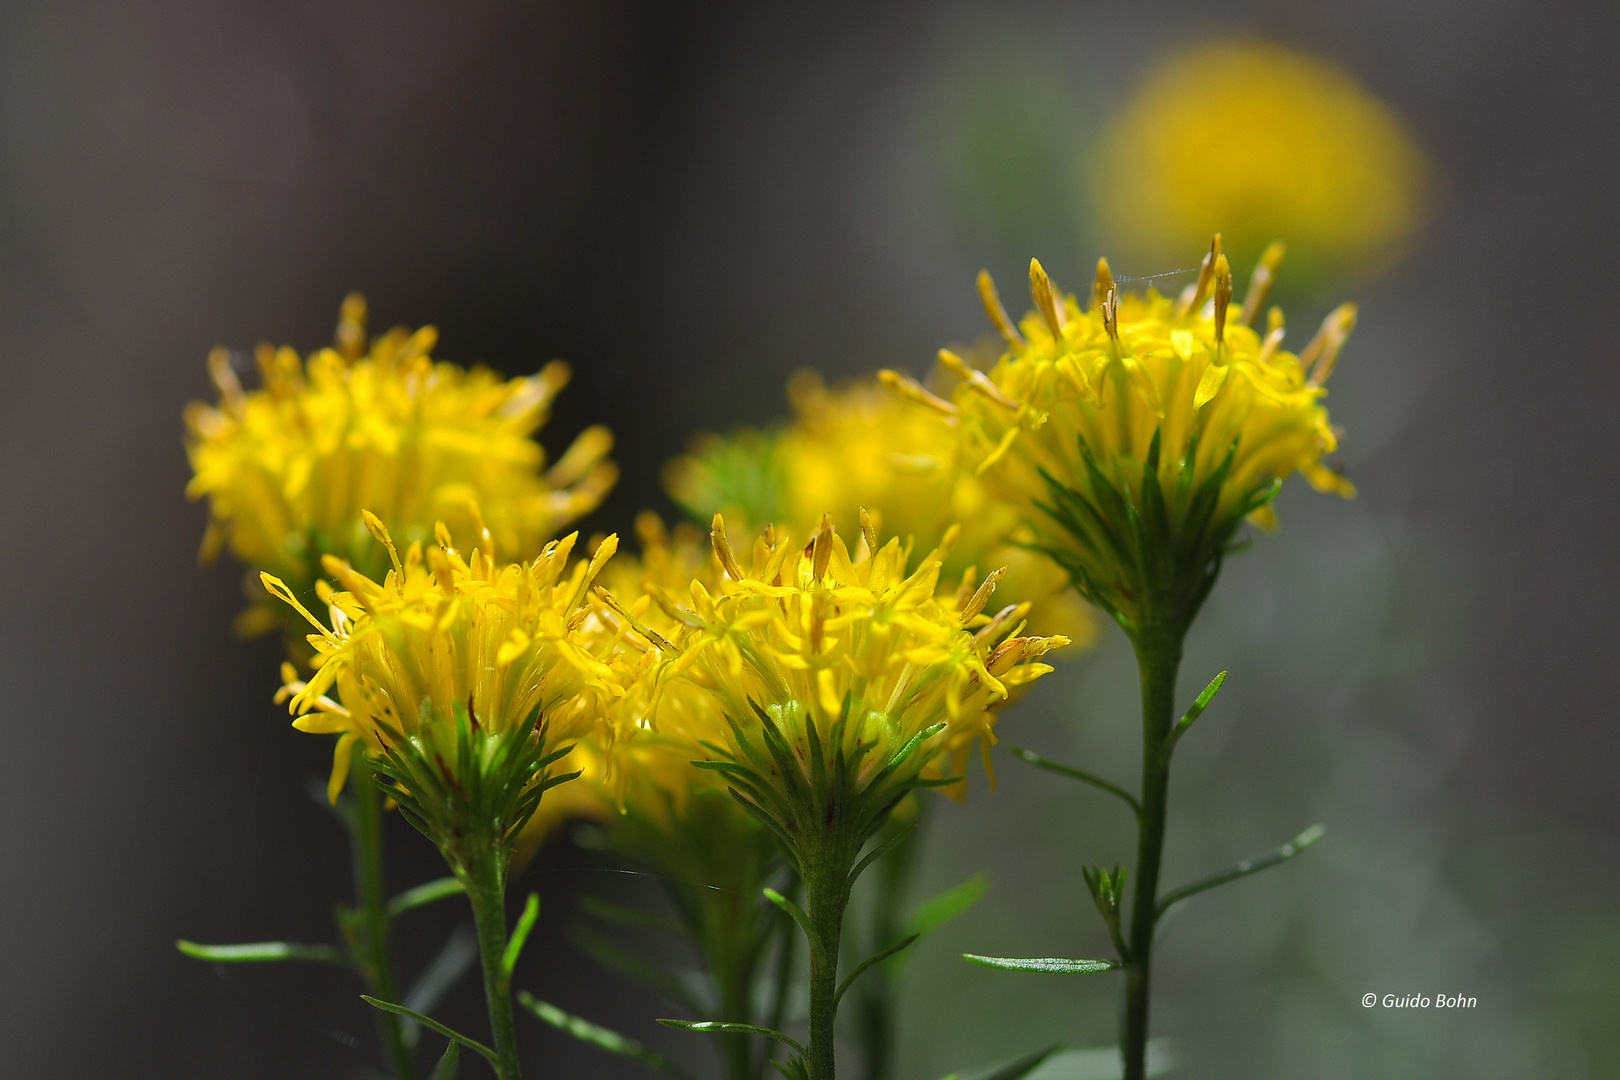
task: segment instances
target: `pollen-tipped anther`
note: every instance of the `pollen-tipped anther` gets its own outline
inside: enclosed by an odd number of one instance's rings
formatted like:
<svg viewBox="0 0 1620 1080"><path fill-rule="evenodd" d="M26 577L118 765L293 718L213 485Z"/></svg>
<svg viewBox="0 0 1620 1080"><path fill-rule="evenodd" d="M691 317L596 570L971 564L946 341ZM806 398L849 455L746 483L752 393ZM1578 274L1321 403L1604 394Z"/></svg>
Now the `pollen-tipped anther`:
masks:
<svg viewBox="0 0 1620 1080"><path fill-rule="evenodd" d="M885 369L878 373L879 381L885 386L909 400L925 406L953 420L959 415L957 406L936 396L915 380L896 371Z"/></svg>
<svg viewBox="0 0 1620 1080"><path fill-rule="evenodd" d="M968 387L1004 408L1016 411L1019 407L1019 403L1005 394L983 373L971 367L958 355L947 349L940 349L937 355L940 363L958 377Z"/></svg>
<svg viewBox="0 0 1620 1080"><path fill-rule="evenodd" d="M1178 305L1177 318L1184 318L1195 310L1199 309L1208 295L1214 272L1215 262L1221 255L1221 235L1218 231L1213 236L1210 249L1206 254L1200 265L1199 276L1196 283L1183 292Z"/></svg>
<svg viewBox="0 0 1620 1080"><path fill-rule="evenodd" d="M1037 259L1032 259L1030 265L1031 294L1036 307L1040 310L1049 329L1055 338L1062 338L1064 330L1064 323L1057 296L1051 280Z"/></svg>
<svg viewBox="0 0 1620 1080"><path fill-rule="evenodd" d="M874 517L865 507L860 507L859 512L860 527L868 549L869 556L875 556L879 550L878 537L878 524Z"/></svg>
<svg viewBox="0 0 1620 1080"><path fill-rule="evenodd" d="M820 523L810 542L810 551L812 563L812 578L819 583L825 576L832 554L834 530L830 514L824 514Z"/></svg>
<svg viewBox="0 0 1620 1080"><path fill-rule="evenodd" d="M1110 293L1115 291L1115 282L1106 256L1098 259L1093 292L1093 303L1100 309L1104 309Z"/></svg>
<svg viewBox="0 0 1620 1080"><path fill-rule="evenodd" d="M723 516L717 512L712 519L710 539L715 554L727 575L734 581L742 581L744 576L727 537Z"/></svg>
<svg viewBox="0 0 1620 1080"><path fill-rule="evenodd" d="M1253 272L1248 290L1243 301L1241 323L1251 326L1260 309L1267 299L1275 283L1276 272L1282 261L1285 253L1285 244L1281 241L1273 241L1264 251Z"/></svg>
<svg viewBox="0 0 1620 1080"><path fill-rule="evenodd" d="M367 317L367 301L360 292L352 292L345 297L340 307L340 318L334 335L336 349L344 359L352 362L364 354L366 343Z"/></svg>
<svg viewBox="0 0 1620 1080"><path fill-rule="evenodd" d="M1301 366L1309 372L1308 383L1313 386L1319 386L1326 382L1334 367L1344 344L1355 327L1358 309L1355 303L1347 302L1330 312L1313 339L1299 357Z"/></svg>
<svg viewBox="0 0 1620 1080"><path fill-rule="evenodd" d="M1015 325L1009 317L1004 307L988 270L980 270L977 279L977 288L982 304L987 316L1005 341L1012 346L1022 346L1024 342Z"/></svg>
<svg viewBox="0 0 1620 1080"><path fill-rule="evenodd" d="M1214 337L1217 344L1224 342L1224 331L1229 307L1233 293L1232 277L1229 264L1224 254L1216 257L1214 277Z"/></svg>

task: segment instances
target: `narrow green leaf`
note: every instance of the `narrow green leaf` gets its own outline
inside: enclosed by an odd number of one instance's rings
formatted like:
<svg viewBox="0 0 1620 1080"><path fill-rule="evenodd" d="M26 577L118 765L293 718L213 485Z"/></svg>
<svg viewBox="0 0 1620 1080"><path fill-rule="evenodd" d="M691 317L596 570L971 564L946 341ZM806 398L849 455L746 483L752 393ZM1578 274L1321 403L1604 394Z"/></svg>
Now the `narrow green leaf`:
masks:
<svg viewBox="0 0 1620 1080"><path fill-rule="evenodd" d="M848 880L852 885L857 880L867 867L900 845L914 832L916 825L914 821L880 844L859 861L849 875Z"/></svg>
<svg viewBox="0 0 1620 1080"><path fill-rule="evenodd" d="M464 894L463 884L453 877L444 877L415 887L401 893L390 900L387 906L387 914L390 919L398 917L407 912L452 896Z"/></svg>
<svg viewBox="0 0 1620 1080"><path fill-rule="evenodd" d="M960 884L933 897L921 904L912 914L907 924L907 932L918 935L927 935L945 923L958 917L973 907L989 891L991 882L988 874L980 872Z"/></svg>
<svg viewBox="0 0 1620 1080"><path fill-rule="evenodd" d="M1086 959L1046 958L1002 958L963 953L964 959L979 965L1005 971L1070 974L1083 974L1098 973L1116 969L1122 966L1114 961Z"/></svg>
<svg viewBox="0 0 1620 1080"><path fill-rule="evenodd" d="M478 950L476 934L470 921L465 921L458 924L435 955L407 992L403 1004L414 1011L431 1014L447 992L478 962ZM414 1047L419 1038L420 1028L412 1023L405 1023L406 1044Z"/></svg>
<svg viewBox="0 0 1620 1080"><path fill-rule="evenodd" d="M834 1008L858 977L871 967L901 952L917 941L921 935L914 933L900 941L868 957L855 967L837 988L834 998Z"/></svg>
<svg viewBox="0 0 1620 1080"><path fill-rule="evenodd" d="M178 950L186 955L203 961L232 963L247 962L303 961L345 964L349 962L345 953L335 946L302 944L276 941L227 945L205 945L181 939L175 943Z"/></svg>
<svg viewBox="0 0 1620 1080"><path fill-rule="evenodd" d="M408 1008L367 995L361 994L361 998L369 1004L381 1010L405 1017L478 1053L495 1065L497 1057L492 1049L477 1041L469 1038L426 1016Z"/></svg>
<svg viewBox="0 0 1620 1080"><path fill-rule="evenodd" d="M1188 711L1183 715L1171 731L1167 740L1167 745L1172 747L1192 724L1196 721L1218 693L1227 677L1228 671L1224 670L1217 674L1200 694Z"/></svg>
<svg viewBox="0 0 1620 1080"><path fill-rule="evenodd" d="M705 1033L760 1035L780 1041L790 1046L802 1055L807 1053L804 1046L789 1036L775 1030L750 1024L712 1021L700 1021L696 1022L674 1019L658 1018L657 1022L662 1025L683 1030Z"/></svg>
<svg viewBox="0 0 1620 1080"><path fill-rule="evenodd" d="M524 991L517 994L519 1004L544 1022L606 1052L632 1058L654 1070L679 1080L693 1080L691 1074L675 1063L646 1047L636 1040L567 1012Z"/></svg>
<svg viewBox="0 0 1620 1080"><path fill-rule="evenodd" d="M604 936L585 928L578 928L569 937L577 948L602 964L628 977L653 987L686 1009L699 1014L709 1011L693 992L692 988L675 975L621 947Z"/></svg>
<svg viewBox="0 0 1620 1080"><path fill-rule="evenodd" d="M1013 755L1034 766L1081 781L1115 796L1125 802L1139 819L1143 811L1136 797L1120 786L1089 772L1049 760L1034 752L1017 746L1008 746Z"/></svg>
<svg viewBox="0 0 1620 1080"><path fill-rule="evenodd" d="M1161 918L1171 906L1198 893L1253 874L1288 860L1319 840L1325 831L1324 825L1316 824L1306 829L1292 840L1264 854L1242 862L1165 894L1156 904L1155 919Z"/></svg>
<svg viewBox="0 0 1620 1080"><path fill-rule="evenodd" d="M816 938L807 915L795 902L772 888L766 888L762 891L765 898L790 915L799 926L806 936L807 940L814 942Z"/></svg>
<svg viewBox="0 0 1620 1080"><path fill-rule="evenodd" d="M668 917L611 902L583 892L576 897L576 906L585 914L616 924L654 930L674 936L682 936L686 933L677 921Z"/></svg>
<svg viewBox="0 0 1620 1080"><path fill-rule="evenodd" d="M786 1061L770 1060L769 1064L786 1080L809 1080L808 1066L804 1057L800 1055L791 1058Z"/></svg>
<svg viewBox="0 0 1620 1080"><path fill-rule="evenodd" d="M429 1080L455 1080L459 1067L459 1060L460 1044L452 1039L448 1043L444 1053L434 1067L430 1076Z"/></svg>
<svg viewBox="0 0 1620 1080"><path fill-rule="evenodd" d="M539 913L540 901L537 893L531 892L521 915L504 951L501 962L503 974L509 979L514 969L525 943L537 920Z"/></svg>
<svg viewBox="0 0 1620 1080"><path fill-rule="evenodd" d="M1036 1070L1050 1057L1060 1049L1063 1044L1059 1043L1016 1059L999 1068L983 1077L982 1080L1020 1080Z"/></svg>

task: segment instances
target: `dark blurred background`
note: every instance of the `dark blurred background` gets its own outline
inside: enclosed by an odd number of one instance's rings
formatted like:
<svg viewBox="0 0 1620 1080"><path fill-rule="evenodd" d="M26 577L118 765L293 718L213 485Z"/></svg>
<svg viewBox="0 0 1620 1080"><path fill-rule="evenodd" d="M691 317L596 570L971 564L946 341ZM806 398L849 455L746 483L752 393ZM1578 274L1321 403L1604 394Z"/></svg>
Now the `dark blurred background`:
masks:
<svg viewBox="0 0 1620 1080"><path fill-rule="evenodd" d="M840 377L885 364L923 370L934 348L984 331L971 280L981 264L1013 283L1036 254L1072 289L1098 252L1063 177L1039 154L1097 123L1164 50L1209 36L1257 34L1339 62L1404 115L1437 177L1428 223L1390 274L1348 285L1364 306L1330 400L1360 498L1347 503L1290 485L1278 533L1232 564L1189 650L1184 695L1228 667L1227 691L1185 747L1174 796L1168 878L1185 879L1273 845L1319 819L1328 837L1304 859L1193 903L1167 933L1156 1019L1190 1077L1620 1077L1620 796L1616 792L1616 426L1620 24L1611 5L1498 0L1108 4L822 4L811 10L622 2L216 3L13 3L0 12L0 521L0 710L0 1072L17 1077L352 1077L370 1057L373 1027L345 972L292 966L216 969L178 956L172 940L326 939L347 874L342 835L302 786L325 772L328 743L294 733L271 702L277 646L231 639L239 571L194 565L205 511L183 499L182 404L211 394L202 361L213 344L326 343L344 292L366 291L378 326L438 324L444 357L524 374L561 355L577 375L543 440L554 452L588 422L612 424L625 479L588 527L625 529L640 506L664 508L657 469L694 432L779 416L785 377L803 365ZM959 951L1096 956L1106 947L1079 882L1080 862L1126 858L1125 820L1104 798L1003 762L1000 791L942 811L928 845L922 892L988 869L995 885L982 905L920 947L903 998L903 1076L923 1080L1057 1040L1098 1047L1112 1038L1117 989L1106 980L1023 978L965 967ZM670 1007L567 951L562 936L575 890L656 891L563 841L520 882L545 894L544 935L518 976L542 996L703 1063L703 1046L650 1023ZM1017 741L1125 778L1135 758L1133 673L1118 634L1044 684L1005 722ZM986 80L1026 148L1017 214L987 218L950 165L966 99ZM520 1019L534 1076L643 1075ZM1472 1012L1364 1010L1361 994L1447 991L1478 997ZM392 871L401 886L442 873L424 841L396 822ZM402 952L423 963L457 918L448 904L404 926ZM481 1032L480 1002L470 979L442 1016Z"/></svg>

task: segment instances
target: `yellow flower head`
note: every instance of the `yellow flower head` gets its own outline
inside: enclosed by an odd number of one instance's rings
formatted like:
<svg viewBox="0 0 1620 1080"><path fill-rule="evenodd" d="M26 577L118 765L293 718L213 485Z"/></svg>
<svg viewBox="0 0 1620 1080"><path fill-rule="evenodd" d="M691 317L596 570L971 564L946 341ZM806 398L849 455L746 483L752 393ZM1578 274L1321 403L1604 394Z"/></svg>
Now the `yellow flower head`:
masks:
<svg viewBox="0 0 1620 1080"><path fill-rule="evenodd" d="M740 790L790 838L805 807L840 800L855 831L874 826L905 792L960 765L975 742L989 750L996 711L1013 690L1052 670L1038 658L1068 640L1019 636L1017 624L1027 607L1009 606L993 617L982 612L995 585L995 574L959 606L936 596L943 550L933 551L908 575L908 551L897 539L879 546L869 518L862 521L866 549L856 562L826 518L804 547L771 529L754 542L746 568L727 542L724 522L717 516L711 537L724 575L713 589L693 580L686 597L658 597L667 615L681 625L661 673L652 721L657 730L701 746L728 784Z"/></svg>
<svg viewBox="0 0 1620 1080"><path fill-rule="evenodd" d="M360 743L395 783L392 794L410 809L399 785L418 801L431 795L429 788L463 791L493 788L490 771L506 767L512 754L527 753L527 774L500 778L514 785L511 798L537 801L551 760L570 742L606 722L607 706L622 690L611 667L592 655L581 625L589 617L588 589L617 546L612 536L599 545L591 560L566 567L577 533L551 543L530 563L499 565L489 532L466 558L454 548L442 522L432 547L413 542L403 559L378 519L366 512L365 519L393 565L380 584L333 555L322 563L343 591L318 586L329 607L330 628L308 612L282 581L265 573L264 585L312 624L316 672L307 682L297 680L290 664L283 668L287 683L278 699L289 700L300 731L340 734L329 793L334 800L343 783L353 748ZM501 806L526 820L533 806Z"/></svg>
<svg viewBox="0 0 1620 1080"><path fill-rule="evenodd" d="M1200 45L1172 57L1152 74L1103 137L1097 176L1098 210L1109 241L1139 260L1173 259L1219 228L1253 246L1233 252L1240 264L1252 260L1267 237L1288 236L1303 277L1376 269L1413 231L1420 221L1427 169L1424 155L1389 108L1338 66L1271 43L1240 41Z"/></svg>
<svg viewBox="0 0 1620 1080"><path fill-rule="evenodd" d="M535 848L567 818L612 819L625 815L657 820L664 826L683 814L693 790L725 792L712 775L692 768L691 760L700 750L692 740L654 730L650 720L657 689L661 651L682 627L654 599L684 596L695 579L714 589L721 573L709 545L694 526L684 522L671 534L656 515L649 512L638 516L636 530L641 549L640 560L619 554L602 569L591 615L580 624L590 653L612 666L623 692L603 702L608 723L584 738L569 763L584 775L560 789L561 798L548 798L524 832L521 848ZM699 734L699 738L722 737L721 728Z"/></svg>
<svg viewBox="0 0 1620 1080"><path fill-rule="evenodd" d="M870 377L830 389L817 373L805 371L790 380L788 391L794 420L775 432L744 431L728 438L705 436L667 469L666 484L678 503L703 520L719 512L744 531L775 523L800 536L814 532L825 512L835 520L854 521L865 510L872 518L880 542L899 537L917 551L935 550L951 527L961 523L941 574L949 580L1000 565L1008 568L999 592L1033 602L1032 624L1088 643L1096 634L1089 612L1071 599L1064 571L1045 557L1007 542L1018 526L1017 513L993 500L980 478L964 462L952 419L930 409L920 409Z"/></svg>
<svg viewBox="0 0 1620 1080"><path fill-rule="evenodd" d="M568 366L555 361L535 376L504 380L486 368L467 369L429 357L438 333L428 326L412 334L399 327L365 345L365 302L353 294L344 302L335 348L321 349L302 361L292 349L261 346L257 353L261 389L244 391L224 350L215 350L208 363L221 397L217 406L194 402L186 409L187 447L194 473L187 495L210 500L210 522L201 553L206 562L226 546L247 565L275 575L306 599L325 555L337 555L371 578L382 578L389 559L360 518L364 507L389 520L403 545L431 542L434 522L445 521L457 536L487 530L506 552L532 558L561 528L597 506L617 476L606 456L613 441L606 428L590 427L550 469L533 434L547 419L552 401L568 380ZM282 622L267 601L243 617L246 632L265 631Z"/></svg>
<svg viewBox="0 0 1620 1080"><path fill-rule="evenodd" d="M1270 503L1284 478L1298 470L1319 489L1351 494L1353 488L1323 461L1338 443L1323 402L1323 386L1355 321L1354 304L1336 309L1300 355L1282 349L1283 316L1273 307L1264 334L1252 328L1281 257L1280 244L1269 249L1240 308L1232 303L1232 278L1217 236L1196 283L1176 302L1155 293L1121 294L1102 260L1090 304L1056 291L1037 261L1030 265L1035 309L1016 328L1007 317L987 275L980 275L981 297L1008 350L987 374L951 358L962 379L952 403L935 402L957 419L959 435L983 479L1030 523L1041 547L1069 570L1079 590L1135 634L1151 616L1190 620L1207 591L1230 539L1245 516L1270 526ZM915 397L926 392L902 376L885 372L886 379Z"/></svg>

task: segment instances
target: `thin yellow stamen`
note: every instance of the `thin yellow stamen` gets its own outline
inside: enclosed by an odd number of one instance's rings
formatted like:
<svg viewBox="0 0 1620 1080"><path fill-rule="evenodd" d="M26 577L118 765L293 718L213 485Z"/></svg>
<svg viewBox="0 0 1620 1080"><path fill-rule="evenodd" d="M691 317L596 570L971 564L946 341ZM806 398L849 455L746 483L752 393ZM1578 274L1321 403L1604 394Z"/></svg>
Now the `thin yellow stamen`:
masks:
<svg viewBox="0 0 1620 1080"><path fill-rule="evenodd" d="M1221 235L1218 231L1213 236L1210 249L1204 257L1200 265L1200 272L1195 286L1189 287L1183 294L1178 305L1177 318L1182 320L1201 307L1207 295L1212 280L1216 259L1221 255Z"/></svg>
<svg viewBox="0 0 1620 1080"><path fill-rule="evenodd" d="M1300 355L1300 365L1309 371L1308 383L1313 386L1319 386L1326 382L1336 364L1340 352L1356 325L1358 306L1352 302L1347 302L1330 312L1312 341Z"/></svg>
<svg viewBox="0 0 1620 1080"><path fill-rule="evenodd" d="M741 582L744 578L744 574L737 561L735 555L727 537L724 518L717 512L712 519L710 536L711 545L725 572L734 581Z"/></svg>
<svg viewBox="0 0 1620 1080"><path fill-rule="evenodd" d="M962 380L964 384L1002 407L1015 411L1019 410L1019 403L1006 395L982 372L972 368L959 356L947 348L938 351L938 358L945 367Z"/></svg>
<svg viewBox="0 0 1620 1080"><path fill-rule="evenodd" d="M980 270L977 279L977 287L981 302L988 317L1006 342L1011 346L1020 347L1025 344L1015 325L1009 317L1000 299L988 270Z"/></svg>
<svg viewBox="0 0 1620 1080"><path fill-rule="evenodd" d="M1062 339L1065 326L1062 313L1058 305L1053 285L1049 277L1037 259L1032 259L1030 265L1030 278L1032 299L1042 314L1054 338Z"/></svg>
<svg viewBox="0 0 1620 1080"><path fill-rule="evenodd" d="M1276 274L1285 254L1285 244L1279 240L1268 245L1253 272L1248 291L1244 298L1240 320L1244 326L1251 325L1274 286Z"/></svg>
<svg viewBox="0 0 1620 1080"><path fill-rule="evenodd" d="M1107 258L1103 257L1098 259L1093 291L1093 303L1100 310L1105 310L1110 296L1115 293L1115 283Z"/></svg>
<svg viewBox="0 0 1620 1080"><path fill-rule="evenodd" d="M955 405L938 397L930 392L914 379L892 370L884 369L878 373L879 380L893 391L910 400L923 405L953 420L958 416L958 410Z"/></svg>
<svg viewBox="0 0 1620 1080"><path fill-rule="evenodd" d="M1224 332L1229 306L1233 293L1232 277L1228 261L1224 254L1217 257L1215 265L1214 314L1214 339L1217 344L1224 344Z"/></svg>
<svg viewBox="0 0 1620 1080"><path fill-rule="evenodd" d="M362 518L367 529L386 549L396 573L403 574L403 568L395 546L386 528L377 516L370 511L362 509Z"/></svg>
<svg viewBox="0 0 1620 1080"><path fill-rule="evenodd" d="M869 557L875 557L879 549L877 523L873 515L863 506L859 511L859 517L862 533L868 549Z"/></svg>

